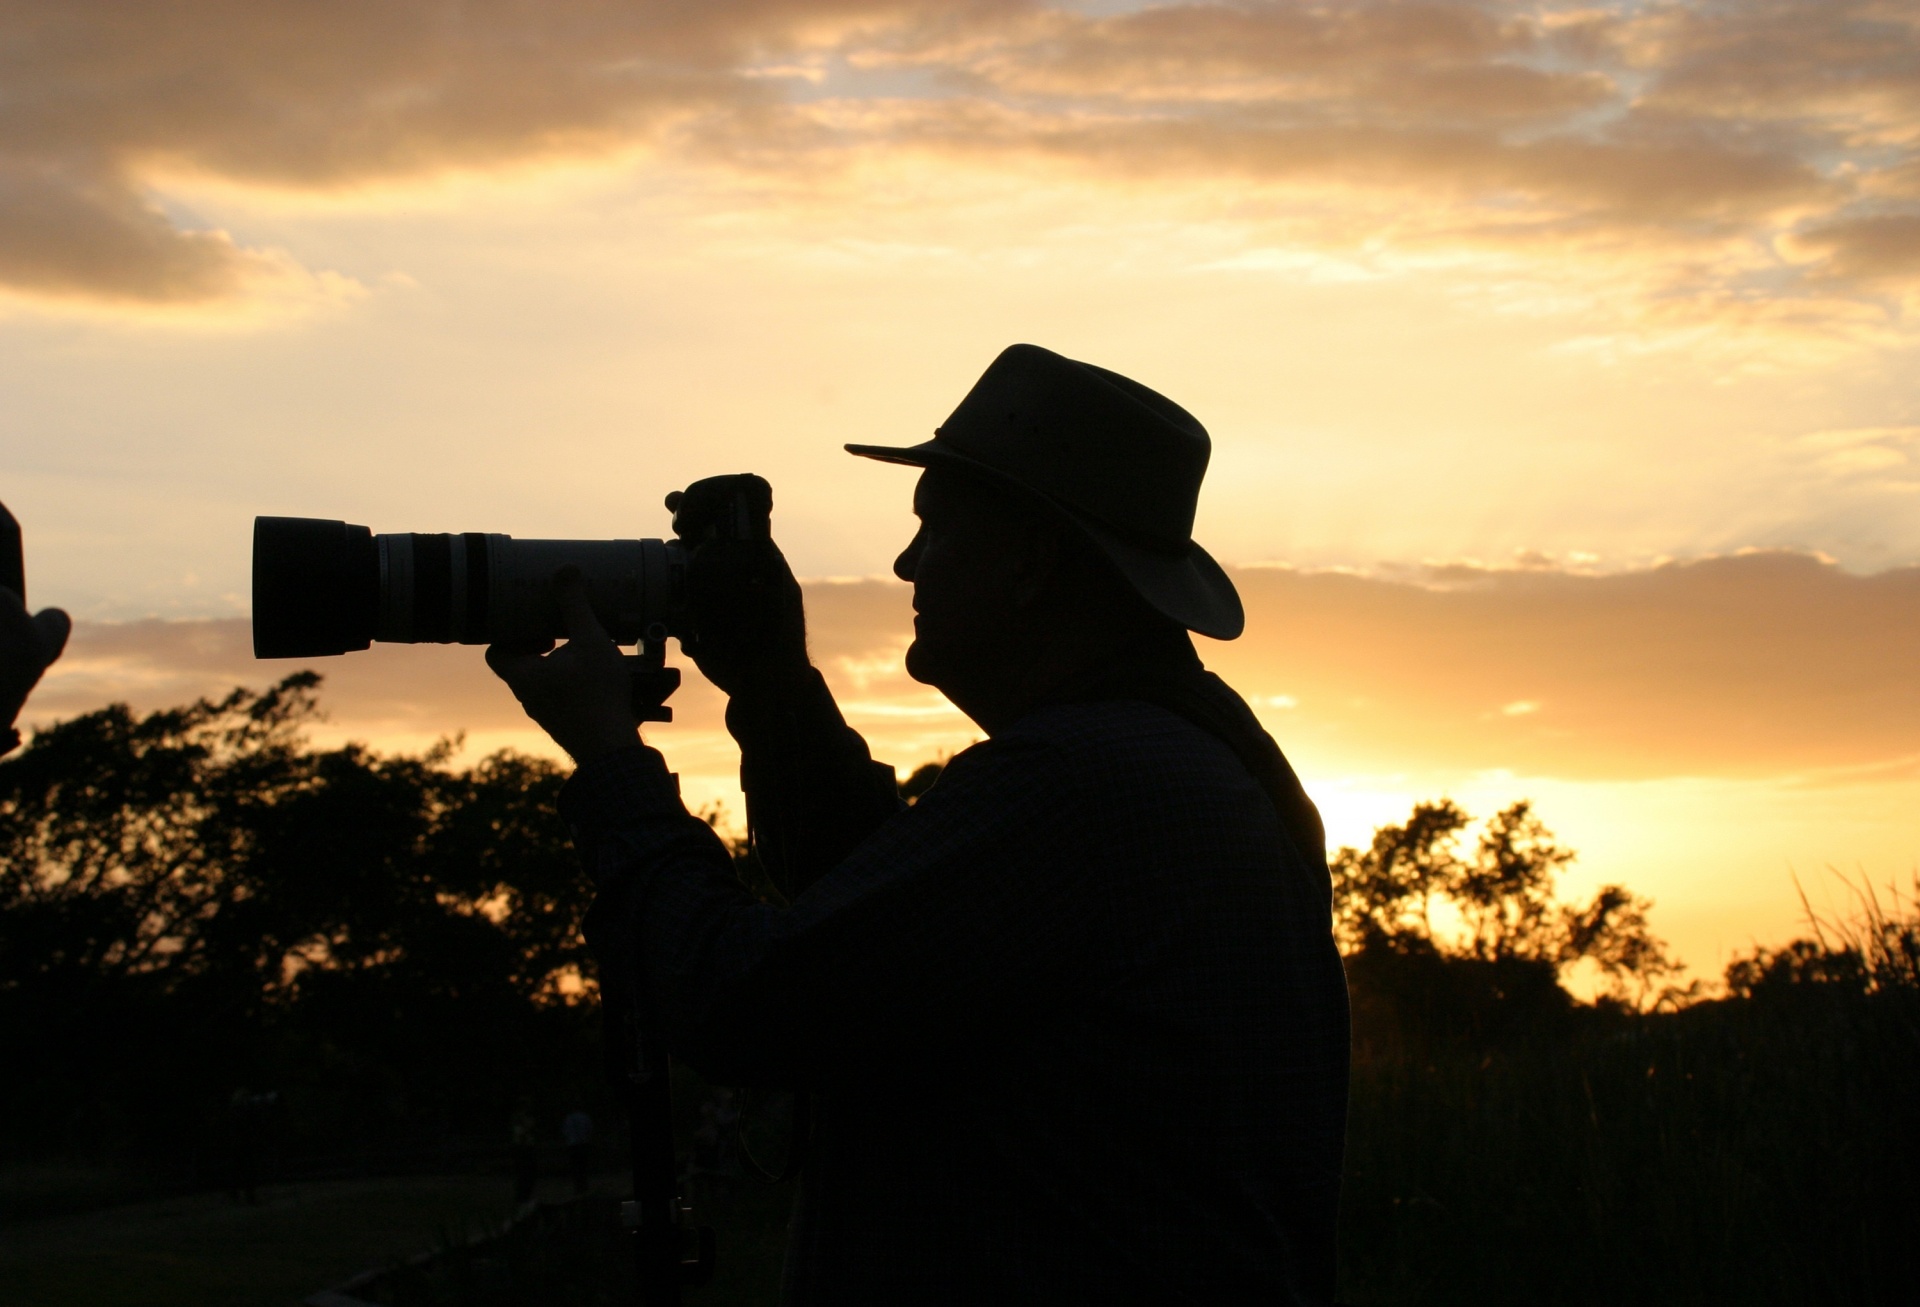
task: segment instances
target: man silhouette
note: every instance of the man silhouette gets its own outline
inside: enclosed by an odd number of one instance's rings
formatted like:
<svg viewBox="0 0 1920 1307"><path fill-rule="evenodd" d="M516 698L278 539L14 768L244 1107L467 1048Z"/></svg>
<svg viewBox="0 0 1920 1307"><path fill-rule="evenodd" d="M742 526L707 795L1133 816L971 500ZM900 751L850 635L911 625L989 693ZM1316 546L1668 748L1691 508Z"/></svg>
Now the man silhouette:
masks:
<svg viewBox="0 0 1920 1307"><path fill-rule="evenodd" d="M768 908L741 890L718 838L683 808L661 755L639 744L624 664L573 578L559 583L571 641L546 657L496 648L488 657L532 715L580 763L560 802L600 892L588 928L605 976L629 974L674 1052L719 1081L808 1090L817 1110L787 1261L785 1300L795 1304L1330 1303L1347 1074L1347 992L1330 932L1323 831L1291 768L1238 696L1199 664L1188 631L1232 639L1243 623L1232 583L1190 536L1210 441L1192 415L1137 382L1032 346L1013 346L995 361L932 441L908 448L849 446L855 453L924 468L913 501L921 525L894 568L915 590L910 675L941 690L986 731L910 808L843 719L807 657L800 591L762 524L772 497L758 477L711 478L668 500L689 546L690 656L727 695L756 842L792 905Z"/></svg>

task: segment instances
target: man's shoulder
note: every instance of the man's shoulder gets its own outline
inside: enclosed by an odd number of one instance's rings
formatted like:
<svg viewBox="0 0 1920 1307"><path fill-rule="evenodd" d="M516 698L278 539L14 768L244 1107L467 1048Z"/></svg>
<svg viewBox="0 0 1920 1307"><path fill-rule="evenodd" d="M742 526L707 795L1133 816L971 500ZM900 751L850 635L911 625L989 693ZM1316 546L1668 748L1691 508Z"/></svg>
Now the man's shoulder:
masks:
<svg viewBox="0 0 1920 1307"><path fill-rule="evenodd" d="M1137 699L1112 699L1047 705L1028 714L1002 736L1007 742L1041 746L1072 756L1085 756L1089 761L1118 754L1139 754L1155 756L1233 756L1224 742L1166 707Z"/></svg>
<svg viewBox="0 0 1920 1307"><path fill-rule="evenodd" d="M986 805L1006 815L1043 808L1058 829L1072 828L1084 839L1091 828L1118 833L1143 820L1156 829L1198 839L1193 824L1209 827L1217 834L1266 839L1279 831L1272 803L1226 742L1167 708L1140 700L1115 699L1047 705L952 758L938 784L927 792L928 818L939 812L967 813Z"/></svg>
<svg viewBox="0 0 1920 1307"><path fill-rule="evenodd" d="M1043 783L1055 791L1070 790L1107 797L1140 784L1164 784L1167 773L1235 780L1246 774L1225 743L1166 708L1139 700L1107 700L1048 705L1034 710L1009 727L953 756L940 783L943 793L952 793L960 783L998 789L1010 783Z"/></svg>
<svg viewBox="0 0 1920 1307"><path fill-rule="evenodd" d="M1258 787L1226 742L1168 708L1141 700L1114 699L1049 705L1029 714L993 742L1021 752L1044 752L1084 791L1107 803L1132 795L1163 796L1189 789L1258 793Z"/></svg>

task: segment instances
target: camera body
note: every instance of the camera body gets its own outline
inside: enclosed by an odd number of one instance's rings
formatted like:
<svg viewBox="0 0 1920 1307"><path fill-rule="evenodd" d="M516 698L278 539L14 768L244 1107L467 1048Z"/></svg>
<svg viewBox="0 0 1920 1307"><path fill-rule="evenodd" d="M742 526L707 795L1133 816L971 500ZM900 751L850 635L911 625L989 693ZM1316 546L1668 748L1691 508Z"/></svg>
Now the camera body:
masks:
<svg viewBox="0 0 1920 1307"><path fill-rule="evenodd" d="M686 634L686 552L678 542L662 540L517 540L505 534L381 534L337 520L262 516L255 519L252 584L254 653L259 658L330 656L367 648L371 642L539 645L566 636L553 585L554 573L567 564L579 568L597 617L619 644L639 644L655 658L666 637Z"/></svg>

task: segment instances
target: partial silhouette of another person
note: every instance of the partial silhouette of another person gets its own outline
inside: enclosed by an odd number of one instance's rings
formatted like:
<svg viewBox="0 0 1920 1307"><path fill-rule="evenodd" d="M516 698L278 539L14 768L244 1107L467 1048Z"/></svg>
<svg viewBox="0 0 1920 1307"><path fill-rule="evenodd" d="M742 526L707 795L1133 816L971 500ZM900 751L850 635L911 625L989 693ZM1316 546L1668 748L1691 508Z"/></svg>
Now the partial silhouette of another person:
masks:
<svg viewBox="0 0 1920 1307"><path fill-rule="evenodd" d="M0 503L0 757L16 749L22 741L16 725L27 698L48 667L60 657L72 629L68 615L57 607L30 613L25 602L25 583L20 530L13 516Z"/></svg>
<svg viewBox="0 0 1920 1307"><path fill-rule="evenodd" d="M575 1195L583 1195L588 1191L592 1157L591 1143L594 1135L594 1122L590 1114L582 1107L577 1107L562 1118L561 1131L566 1150Z"/></svg>
<svg viewBox="0 0 1920 1307"><path fill-rule="evenodd" d="M586 925L605 985L636 997L672 1049L712 1082L806 1091L815 1105L782 1291L786 1304L881 1307L1331 1303L1348 1071L1348 995L1333 938L1323 828L1292 768L1239 695L1203 667L1189 633L1234 639L1244 619L1231 579L1191 537L1210 438L1189 412L1135 380L1027 344L1004 351L929 442L903 447L850 446L851 452L923 469L912 499L919 528L894 565L914 590L909 675L939 690L989 737L954 757L911 806L844 719L807 652L801 590L769 537L771 488L753 476L709 479L668 500L689 555L690 657L726 693L756 845L791 906L768 906L742 887L727 847L682 801L663 757L640 742L624 660L574 579L560 581L570 643L544 656L496 647L488 658L531 714L580 765L559 799L599 893Z"/></svg>

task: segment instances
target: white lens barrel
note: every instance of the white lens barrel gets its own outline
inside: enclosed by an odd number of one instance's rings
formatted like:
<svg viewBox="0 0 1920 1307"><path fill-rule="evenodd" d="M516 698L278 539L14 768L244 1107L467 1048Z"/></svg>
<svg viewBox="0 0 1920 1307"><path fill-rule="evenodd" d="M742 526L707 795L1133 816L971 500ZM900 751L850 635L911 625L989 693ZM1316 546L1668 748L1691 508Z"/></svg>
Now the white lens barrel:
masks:
<svg viewBox="0 0 1920 1307"><path fill-rule="evenodd" d="M684 594L684 555L679 544L660 540L516 540L504 534L469 533L462 535L394 534L377 536L381 596L374 638L385 642L533 643L566 637L552 583L557 570L571 563L583 574L591 603L602 624L619 644L655 641L677 632Z"/></svg>

